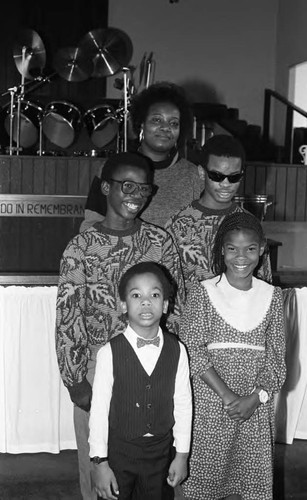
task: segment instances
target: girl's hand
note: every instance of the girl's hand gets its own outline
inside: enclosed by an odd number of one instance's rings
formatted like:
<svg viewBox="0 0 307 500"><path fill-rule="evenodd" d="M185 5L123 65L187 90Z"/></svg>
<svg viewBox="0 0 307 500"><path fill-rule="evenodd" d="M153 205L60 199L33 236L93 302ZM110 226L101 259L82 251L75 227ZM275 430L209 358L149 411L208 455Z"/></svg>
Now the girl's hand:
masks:
<svg viewBox="0 0 307 500"><path fill-rule="evenodd" d="M233 401L229 404L224 405L224 408L231 419L241 423L249 419L254 412L260 404L259 398L257 394L253 393L247 396L239 396Z"/></svg>

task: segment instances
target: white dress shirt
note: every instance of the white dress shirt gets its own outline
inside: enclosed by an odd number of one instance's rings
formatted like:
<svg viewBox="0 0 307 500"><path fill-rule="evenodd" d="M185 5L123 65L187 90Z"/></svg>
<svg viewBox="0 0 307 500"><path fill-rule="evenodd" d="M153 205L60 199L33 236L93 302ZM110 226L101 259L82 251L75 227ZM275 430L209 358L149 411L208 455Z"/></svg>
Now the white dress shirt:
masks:
<svg viewBox="0 0 307 500"><path fill-rule="evenodd" d="M90 429L89 439L90 449L90 457L98 456L103 457L108 457L108 422L110 405L114 380L113 375L113 358L110 343L106 343L98 352L94 382L89 425ZM174 417L175 423L173 427L174 443L177 452L189 453L191 435L192 403L188 359L186 350L183 344L179 342L180 349L180 353L175 382L174 403ZM149 376L152 374L160 355L164 342L164 338L160 327L157 335L160 337L160 343L158 347L150 344L137 349L137 334L129 325L123 334L131 345L144 369Z"/></svg>

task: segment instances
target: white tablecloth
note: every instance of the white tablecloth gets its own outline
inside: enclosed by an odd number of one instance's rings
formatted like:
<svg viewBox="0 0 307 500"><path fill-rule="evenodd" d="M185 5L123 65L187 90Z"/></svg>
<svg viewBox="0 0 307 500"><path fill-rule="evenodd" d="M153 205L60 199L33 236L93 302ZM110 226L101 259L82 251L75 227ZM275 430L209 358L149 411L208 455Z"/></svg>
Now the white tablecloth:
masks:
<svg viewBox="0 0 307 500"><path fill-rule="evenodd" d="M57 287L36 287L10 286L0 288L0 451L9 453L44 452L58 453L62 449L75 449L76 445L73 424L73 406L69 398L68 392L60 378L55 351L55 307Z"/></svg>
<svg viewBox="0 0 307 500"><path fill-rule="evenodd" d="M76 445L73 424L73 407L67 391L60 378L55 351L55 317L56 287L46 287L0 286L0 452L15 453L58 452L63 449L76 449ZM298 318L299 328L298 335L288 342L287 359L289 370L286 383L276 400L277 441L291 444L294 438L307 439L307 288L296 289L298 308Z"/></svg>
<svg viewBox="0 0 307 500"><path fill-rule="evenodd" d="M281 443L292 444L293 439L307 439L307 287L295 289L296 293L298 314L298 331L296 336L293 332L288 332L287 343L287 379L280 393L276 399L276 440Z"/></svg>

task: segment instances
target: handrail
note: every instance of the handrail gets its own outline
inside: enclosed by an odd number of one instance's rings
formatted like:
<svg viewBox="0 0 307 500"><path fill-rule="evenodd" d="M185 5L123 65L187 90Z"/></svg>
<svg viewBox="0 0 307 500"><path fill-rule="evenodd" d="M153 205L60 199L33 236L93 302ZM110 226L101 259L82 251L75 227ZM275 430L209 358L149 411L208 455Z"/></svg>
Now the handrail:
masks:
<svg viewBox="0 0 307 500"><path fill-rule="evenodd" d="M265 89L265 91L269 93L273 96L279 100L283 103L291 107L293 110L298 112L307 118L307 111L306 111L294 104L283 96L277 92L273 90L269 89Z"/></svg>
<svg viewBox="0 0 307 500"><path fill-rule="evenodd" d="M284 154L283 161L287 163L291 163L292 144L293 126L293 113L297 112L306 118L307 118L307 112L301 108L297 106L277 92L271 89L265 89L264 107L263 124L263 138L265 142L269 143L270 127L270 122L271 100L272 97L276 98L277 100L286 105L287 109L286 114L285 139L284 140Z"/></svg>

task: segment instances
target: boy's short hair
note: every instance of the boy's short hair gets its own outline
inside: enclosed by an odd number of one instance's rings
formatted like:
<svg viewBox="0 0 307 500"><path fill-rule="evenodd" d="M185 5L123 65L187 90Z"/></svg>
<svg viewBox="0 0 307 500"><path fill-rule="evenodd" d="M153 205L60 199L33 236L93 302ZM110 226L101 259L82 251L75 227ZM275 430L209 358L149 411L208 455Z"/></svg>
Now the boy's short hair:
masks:
<svg viewBox="0 0 307 500"><path fill-rule="evenodd" d="M108 181L112 178L119 167L126 166L134 166L146 172L147 176L147 180L149 184L152 184L154 179L154 172L153 163L151 159L145 156L138 152L123 152L110 156L104 165L101 174L101 181Z"/></svg>
<svg viewBox="0 0 307 500"><path fill-rule="evenodd" d="M205 144L202 149L202 163L204 167L207 167L209 160L210 155L221 157L240 158L242 164L241 169L244 170L245 164L245 152L243 147L239 140L230 135L222 134L218 134L209 139Z"/></svg>
<svg viewBox="0 0 307 500"><path fill-rule="evenodd" d="M123 275L120 280L118 289L120 298L121 301L125 301L127 292L127 287L130 280L134 277L141 274L150 273L156 276L160 282L162 286L163 296L164 300L168 300L172 292L172 287L168 270L158 263L149 261L150 262L142 262L134 265L127 270Z"/></svg>

